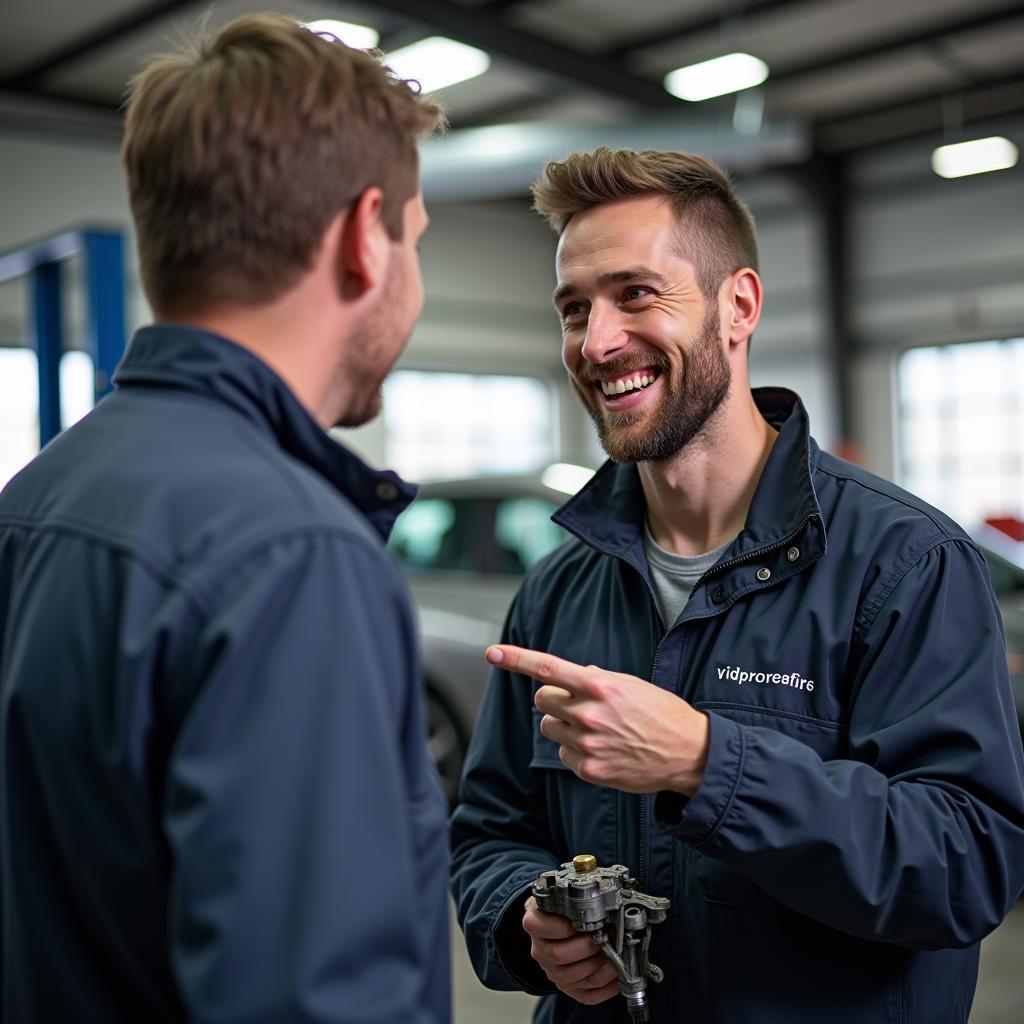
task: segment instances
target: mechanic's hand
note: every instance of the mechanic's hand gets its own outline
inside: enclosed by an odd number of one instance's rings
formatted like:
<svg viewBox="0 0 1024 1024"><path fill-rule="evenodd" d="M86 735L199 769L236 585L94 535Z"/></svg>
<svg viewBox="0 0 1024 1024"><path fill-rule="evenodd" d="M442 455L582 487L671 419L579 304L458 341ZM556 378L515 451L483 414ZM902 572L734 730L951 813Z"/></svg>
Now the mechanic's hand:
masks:
<svg viewBox="0 0 1024 1024"><path fill-rule="evenodd" d="M560 745L559 758L582 780L636 794L670 789L691 797L698 787L706 764L709 730L709 717L679 697L640 678L591 666L584 667L547 654L503 644L487 648L486 660L509 671L524 674L544 684L535 692L535 706L544 714L539 727L543 735Z"/></svg>
<svg viewBox="0 0 1024 1024"><path fill-rule="evenodd" d="M523 927L532 939L531 955L558 989L578 1002L589 1005L595 1005L618 995L620 990L616 973L607 957L592 940L589 934L577 933L570 922L562 916L541 911L532 896L526 900Z"/></svg>

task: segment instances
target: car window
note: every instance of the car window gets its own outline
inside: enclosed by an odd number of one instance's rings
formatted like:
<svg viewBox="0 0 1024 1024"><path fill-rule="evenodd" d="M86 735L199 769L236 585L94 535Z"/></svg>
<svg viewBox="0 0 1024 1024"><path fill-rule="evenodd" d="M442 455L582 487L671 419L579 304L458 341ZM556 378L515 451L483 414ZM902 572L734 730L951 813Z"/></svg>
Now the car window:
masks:
<svg viewBox="0 0 1024 1024"><path fill-rule="evenodd" d="M411 570L463 568L467 557L467 538L464 512L453 501L437 498L417 499L397 520L388 546L403 566Z"/></svg>
<svg viewBox="0 0 1024 1024"><path fill-rule="evenodd" d="M513 573L523 573L564 540L566 533L549 519L556 508L554 504L541 498L523 497L499 500L495 511L494 528L494 538L498 553L494 571Z"/></svg>

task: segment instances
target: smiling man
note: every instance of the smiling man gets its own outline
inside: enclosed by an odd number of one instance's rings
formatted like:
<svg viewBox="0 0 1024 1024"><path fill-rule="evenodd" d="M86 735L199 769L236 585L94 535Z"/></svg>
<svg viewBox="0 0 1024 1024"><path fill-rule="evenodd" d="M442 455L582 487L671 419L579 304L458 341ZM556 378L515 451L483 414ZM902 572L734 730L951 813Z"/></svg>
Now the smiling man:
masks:
<svg viewBox="0 0 1024 1024"><path fill-rule="evenodd" d="M470 752L453 826L454 888L473 963L486 985L544 994L536 1020L545 1024L620 1021L625 1015L613 969L595 944L526 897L536 875L581 852L631 867L641 890L673 900L668 922L655 929L650 959L665 968L665 981L648 989L652 1021L865 1024L967 1020L976 980L979 942L1005 916L1024 884L1024 774L997 608L982 555L957 525L912 495L818 449L799 398L780 388L750 390L746 361L762 303L753 220L722 170L689 154L598 150L549 165L534 201L558 234L556 300L568 376L611 459L555 517L574 537L530 572L511 610L502 643L486 652L494 670Z"/></svg>

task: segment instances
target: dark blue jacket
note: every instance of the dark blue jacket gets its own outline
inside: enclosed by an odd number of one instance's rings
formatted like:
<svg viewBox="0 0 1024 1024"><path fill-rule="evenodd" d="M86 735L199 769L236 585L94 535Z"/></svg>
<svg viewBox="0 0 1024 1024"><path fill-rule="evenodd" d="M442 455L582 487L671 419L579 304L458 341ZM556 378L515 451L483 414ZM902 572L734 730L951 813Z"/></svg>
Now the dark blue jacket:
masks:
<svg viewBox="0 0 1024 1024"><path fill-rule="evenodd" d="M138 332L118 372L116 392L43 451L0 495L0 884L3 1024L213 1023L438 1024L449 1020L446 814L437 775L427 756L414 624L404 584L381 543L410 494L394 474L372 472L319 428L273 371L241 347L194 329L157 325Z"/></svg>
<svg viewBox="0 0 1024 1024"><path fill-rule="evenodd" d="M649 988L653 1021L677 1024L760 1022L855 1024L966 1021L976 979L979 940L1002 920L1024 885L1024 772L998 612L983 556L954 523L915 497L818 449L809 436L805 412L792 392L768 388L754 393L762 412L780 431L739 537L695 589L681 617L667 630L655 608L643 546L644 501L635 467L607 465L555 517L574 537L534 569L517 596L504 633L506 641L651 680L710 714L710 748L702 783L692 800L668 793L635 796L587 784L561 765L557 746L540 734L529 679L494 671L468 759L453 835L454 889L472 960L486 985L545 993L555 991L529 957L520 917L527 886L537 874L581 852L634 869L645 892L672 897L670 919L653 930L652 959L667 975ZM621 1022L626 1008L619 998L591 1010L560 994L543 999L536 1019L546 1022Z"/></svg>

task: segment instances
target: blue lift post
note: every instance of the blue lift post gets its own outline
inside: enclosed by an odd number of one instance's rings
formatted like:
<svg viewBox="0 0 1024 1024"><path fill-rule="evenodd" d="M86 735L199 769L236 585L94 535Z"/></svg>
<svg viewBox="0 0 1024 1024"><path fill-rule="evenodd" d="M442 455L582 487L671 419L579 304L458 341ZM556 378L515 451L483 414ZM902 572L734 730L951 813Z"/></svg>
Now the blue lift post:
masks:
<svg viewBox="0 0 1024 1024"><path fill-rule="evenodd" d="M124 274L124 240L121 231L90 228L74 229L0 254L0 282L28 274L31 280L31 318L33 341L39 368L39 409L40 447L59 434L62 425L59 380L60 360L64 350L64 315L62 285L62 261L79 253L84 254L86 289L86 344L95 366L94 396L97 403L111 389L114 370L123 353L126 341L125 283Z"/></svg>
<svg viewBox="0 0 1024 1024"><path fill-rule="evenodd" d="M120 233L90 230L84 233L87 289L87 333L95 370L95 402L99 402L101 398L111 390L114 371L123 354L126 342L124 269L124 248L123 237Z"/></svg>
<svg viewBox="0 0 1024 1024"><path fill-rule="evenodd" d="M33 315L32 322L38 370L38 402L40 447L61 431L61 408L59 378L59 369L64 339L62 289L62 263L54 261L42 263L31 270L31 300Z"/></svg>

